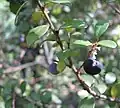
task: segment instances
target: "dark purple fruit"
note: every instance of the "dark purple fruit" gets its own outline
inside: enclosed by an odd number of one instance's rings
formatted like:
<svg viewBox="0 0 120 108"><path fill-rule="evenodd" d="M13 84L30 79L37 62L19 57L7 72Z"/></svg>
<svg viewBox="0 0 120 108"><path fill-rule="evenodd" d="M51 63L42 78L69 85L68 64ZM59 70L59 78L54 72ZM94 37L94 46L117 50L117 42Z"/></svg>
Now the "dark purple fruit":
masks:
<svg viewBox="0 0 120 108"><path fill-rule="evenodd" d="M54 62L50 64L49 67L49 72L55 75L59 73L57 70L57 64L58 63Z"/></svg>
<svg viewBox="0 0 120 108"><path fill-rule="evenodd" d="M19 37L19 42L22 43L20 42L25 42L25 38L24 35L21 34Z"/></svg>
<svg viewBox="0 0 120 108"><path fill-rule="evenodd" d="M86 73L91 75L95 75L100 73L103 68L103 64L100 62L92 58L90 58L86 60L85 61L83 65L83 67Z"/></svg>

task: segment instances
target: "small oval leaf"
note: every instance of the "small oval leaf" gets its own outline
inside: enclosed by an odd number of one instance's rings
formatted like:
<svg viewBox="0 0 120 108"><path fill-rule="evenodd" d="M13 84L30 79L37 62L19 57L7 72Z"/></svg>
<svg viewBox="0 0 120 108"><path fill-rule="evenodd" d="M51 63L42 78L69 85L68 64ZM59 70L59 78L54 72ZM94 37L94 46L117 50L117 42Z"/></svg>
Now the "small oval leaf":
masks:
<svg viewBox="0 0 120 108"><path fill-rule="evenodd" d="M49 104L47 103L51 102L52 98L52 92L45 90L47 91L43 91L40 96L41 96L40 100L44 103L45 103Z"/></svg>
<svg viewBox="0 0 120 108"><path fill-rule="evenodd" d="M60 61L59 61L57 66L57 70L60 72L64 71L64 70L66 66L64 61L62 60Z"/></svg>
<svg viewBox="0 0 120 108"><path fill-rule="evenodd" d="M113 98L120 97L120 91L119 93L120 89L120 82L115 84L114 84L111 89L111 95Z"/></svg>
<svg viewBox="0 0 120 108"><path fill-rule="evenodd" d="M67 58L71 56L74 57L72 56L76 56L80 55L79 50L73 49L66 49L68 50L61 51L57 53L56 52L57 57L61 60L65 60Z"/></svg>
<svg viewBox="0 0 120 108"><path fill-rule="evenodd" d="M84 46L88 46L92 45L92 43L88 41L81 40L77 40L73 43L76 44Z"/></svg>
<svg viewBox="0 0 120 108"><path fill-rule="evenodd" d="M30 30L26 38L28 46L29 45L30 46L31 45L42 36L48 31L49 27L49 25L41 25L43 26L39 26L34 28Z"/></svg>
<svg viewBox="0 0 120 108"><path fill-rule="evenodd" d="M95 35L98 39L101 35L103 35L104 32L108 29L109 25L109 23L100 23L98 22L95 26Z"/></svg>
<svg viewBox="0 0 120 108"><path fill-rule="evenodd" d="M40 20L40 19L44 18L44 16L42 12L43 11L36 11L38 12L33 12L32 15L32 20L34 23L38 23Z"/></svg>
<svg viewBox="0 0 120 108"><path fill-rule="evenodd" d="M116 48L117 46L117 45L114 41L110 40L101 40L103 41L99 41L98 44L99 45L111 48Z"/></svg>
<svg viewBox="0 0 120 108"><path fill-rule="evenodd" d="M25 81L23 81L20 86L21 92L24 93L26 89L26 85L27 85Z"/></svg>
<svg viewBox="0 0 120 108"><path fill-rule="evenodd" d="M79 108L95 108L95 105L94 98L87 97L83 99L82 99L80 103Z"/></svg>
<svg viewBox="0 0 120 108"><path fill-rule="evenodd" d="M86 26L85 22L83 20L75 19L68 19L70 20L66 20L64 25L61 27L66 29L71 28L81 28Z"/></svg>

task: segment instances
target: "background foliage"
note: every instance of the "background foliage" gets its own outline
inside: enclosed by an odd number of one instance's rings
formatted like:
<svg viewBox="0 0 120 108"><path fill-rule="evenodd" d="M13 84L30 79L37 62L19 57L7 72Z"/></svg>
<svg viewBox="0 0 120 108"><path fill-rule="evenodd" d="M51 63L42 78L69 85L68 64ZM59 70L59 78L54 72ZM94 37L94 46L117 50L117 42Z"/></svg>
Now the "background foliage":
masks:
<svg viewBox="0 0 120 108"><path fill-rule="evenodd" d="M92 96L84 90L75 75L70 68L66 67L64 61L68 62L66 58L72 56L73 63L78 69L86 58L87 54L89 50L89 46L97 40L102 40L97 44L101 45L101 48L97 55L97 60L101 61L104 65L104 68L100 74L94 76L94 77L85 73L81 75L84 80L96 93L100 94L104 94L111 97L116 98L120 98L120 82L119 84L120 76L120 63L119 59L120 49L119 50L120 44L120 13L119 0L72 0L74 1L66 0L40 0L42 4L44 4L47 12L56 29L60 29L59 33L60 37L66 51L62 52L51 29L50 31L50 26L48 22L42 12L39 8L34 0L0 0L0 108L102 108L118 108L120 107L119 103L114 102L110 102L106 100L98 99ZM27 50L25 49L29 46L35 47L38 43L42 46L39 49L40 54L39 55L35 53L35 59L29 59L30 55L25 56L24 64L20 62L23 57L22 54ZM57 68L60 74L56 75L51 74L48 70L49 66L53 61L57 56L59 60ZM24 79L22 75L20 75L25 67L26 76ZM22 36L26 39L26 43L20 41ZM71 49L67 49L70 40L71 44L70 45ZM37 77L36 75L34 79L34 69L37 73ZM31 53L35 52L33 49Z"/></svg>

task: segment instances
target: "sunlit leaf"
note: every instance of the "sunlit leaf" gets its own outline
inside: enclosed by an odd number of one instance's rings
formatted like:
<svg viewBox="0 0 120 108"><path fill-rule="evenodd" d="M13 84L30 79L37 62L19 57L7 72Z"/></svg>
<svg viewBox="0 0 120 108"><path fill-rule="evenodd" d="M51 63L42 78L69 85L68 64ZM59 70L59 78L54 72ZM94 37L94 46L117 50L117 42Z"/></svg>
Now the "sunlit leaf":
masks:
<svg viewBox="0 0 120 108"><path fill-rule="evenodd" d="M106 83L101 83L98 85L96 85L96 87L101 94L102 94L106 91L107 87L105 84Z"/></svg>
<svg viewBox="0 0 120 108"><path fill-rule="evenodd" d="M77 40L73 43L76 44L84 46L88 46L92 45L92 43L88 41L81 40Z"/></svg>
<svg viewBox="0 0 120 108"><path fill-rule="evenodd" d="M30 46L31 45L42 36L48 31L49 27L49 25L41 25L43 26L39 26L34 28L30 30L26 38L28 46L29 45Z"/></svg>
<svg viewBox="0 0 120 108"><path fill-rule="evenodd" d="M95 36L98 38L104 34L102 33L105 33L109 26L109 23L97 23L95 26Z"/></svg>
<svg viewBox="0 0 120 108"><path fill-rule="evenodd" d="M85 27L86 24L85 23L83 20L75 19L71 20L73 19L70 19L64 22L66 23L61 27L66 29L71 28L81 28Z"/></svg>
<svg viewBox="0 0 120 108"><path fill-rule="evenodd" d="M72 57L80 55L79 51L75 49L66 49L68 50L61 51L56 54L58 58L63 60L68 58L68 57L72 56Z"/></svg>
<svg viewBox="0 0 120 108"><path fill-rule="evenodd" d="M113 85L111 89L111 96L115 98L116 97L120 97L120 83L117 83Z"/></svg>
<svg viewBox="0 0 120 108"><path fill-rule="evenodd" d="M64 61L62 60L58 62L57 66L57 70L60 72L64 71L64 70L66 66Z"/></svg>
<svg viewBox="0 0 120 108"><path fill-rule="evenodd" d="M34 23L38 23L40 20L40 19L44 18L44 16L42 12L43 11L36 11L38 12L33 12L32 15L32 20Z"/></svg>
<svg viewBox="0 0 120 108"><path fill-rule="evenodd" d="M98 44L99 45L111 48L116 48L117 46L117 45L114 41L110 40L101 40L103 41L99 41Z"/></svg>
<svg viewBox="0 0 120 108"><path fill-rule="evenodd" d="M79 107L80 108L95 108L95 105L94 98L87 97L82 100L81 101Z"/></svg>

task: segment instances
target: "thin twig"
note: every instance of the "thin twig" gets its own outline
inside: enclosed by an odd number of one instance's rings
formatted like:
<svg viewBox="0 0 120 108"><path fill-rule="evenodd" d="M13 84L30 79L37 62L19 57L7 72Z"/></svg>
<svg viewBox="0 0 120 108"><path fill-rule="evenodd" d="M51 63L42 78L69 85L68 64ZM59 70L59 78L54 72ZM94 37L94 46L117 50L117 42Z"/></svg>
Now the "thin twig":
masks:
<svg viewBox="0 0 120 108"><path fill-rule="evenodd" d="M25 68L26 68L39 64L45 68L48 68L44 66L39 62L29 62L31 63L27 63L19 66L13 67L12 66L6 69L5 69L3 73L6 74L11 74L21 70Z"/></svg>
<svg viewBox="0 0 120 108"><path fill-rule="evenodd" d="M112 4L111 3L107 4L117 13L120 15L120 10Z"/></svg>
<svg viewBox="0 0 120 108"><path fill-rule="evenodd" d="M39 7L43 13L46 19L49 24L52 31L55 35L57 39L56 42L57 40L57 42L60 46L62 50L64 50L63 45L60 39L59 34L59 30L55 30L55 27L52 22L47 12L46 11L45 7L41 4L42 3L37 0L36 1Z"/></svg>
<svg viewBox="0 0 120 108"><path fill-rule="evenodd" d="M101 94L101 95L98 94L89 87L84 81L81 77L78 71L74 65L73 64L71 58L68 58L69 62L71 66L70 66L74 73L76 74L77 78L81 84L83 88L84 89L90 94L96 98L99 98L104 99L109 101L114 102L120 103L120 99L118 98L107 97L107 96ZM63 47L63 45L60 39L59 35L56 31L54 25L53 26L51 19L50 21L50 17L49 17L47 12L45 11L45 7L43 7L41 3L37 0L37 3L39 7L45 16L46 19L50 25L50 27L53 32L56 36L56 38L59 40L57 41L60 46L62 50L64 50Z"/></svg>
<svg viewBox="0 0 120 108"><path fill-rule="evenodd" d="M12 108L16 108L15 102L16 100L16 95L14 91L13 95L12 106Z"/></svg>

